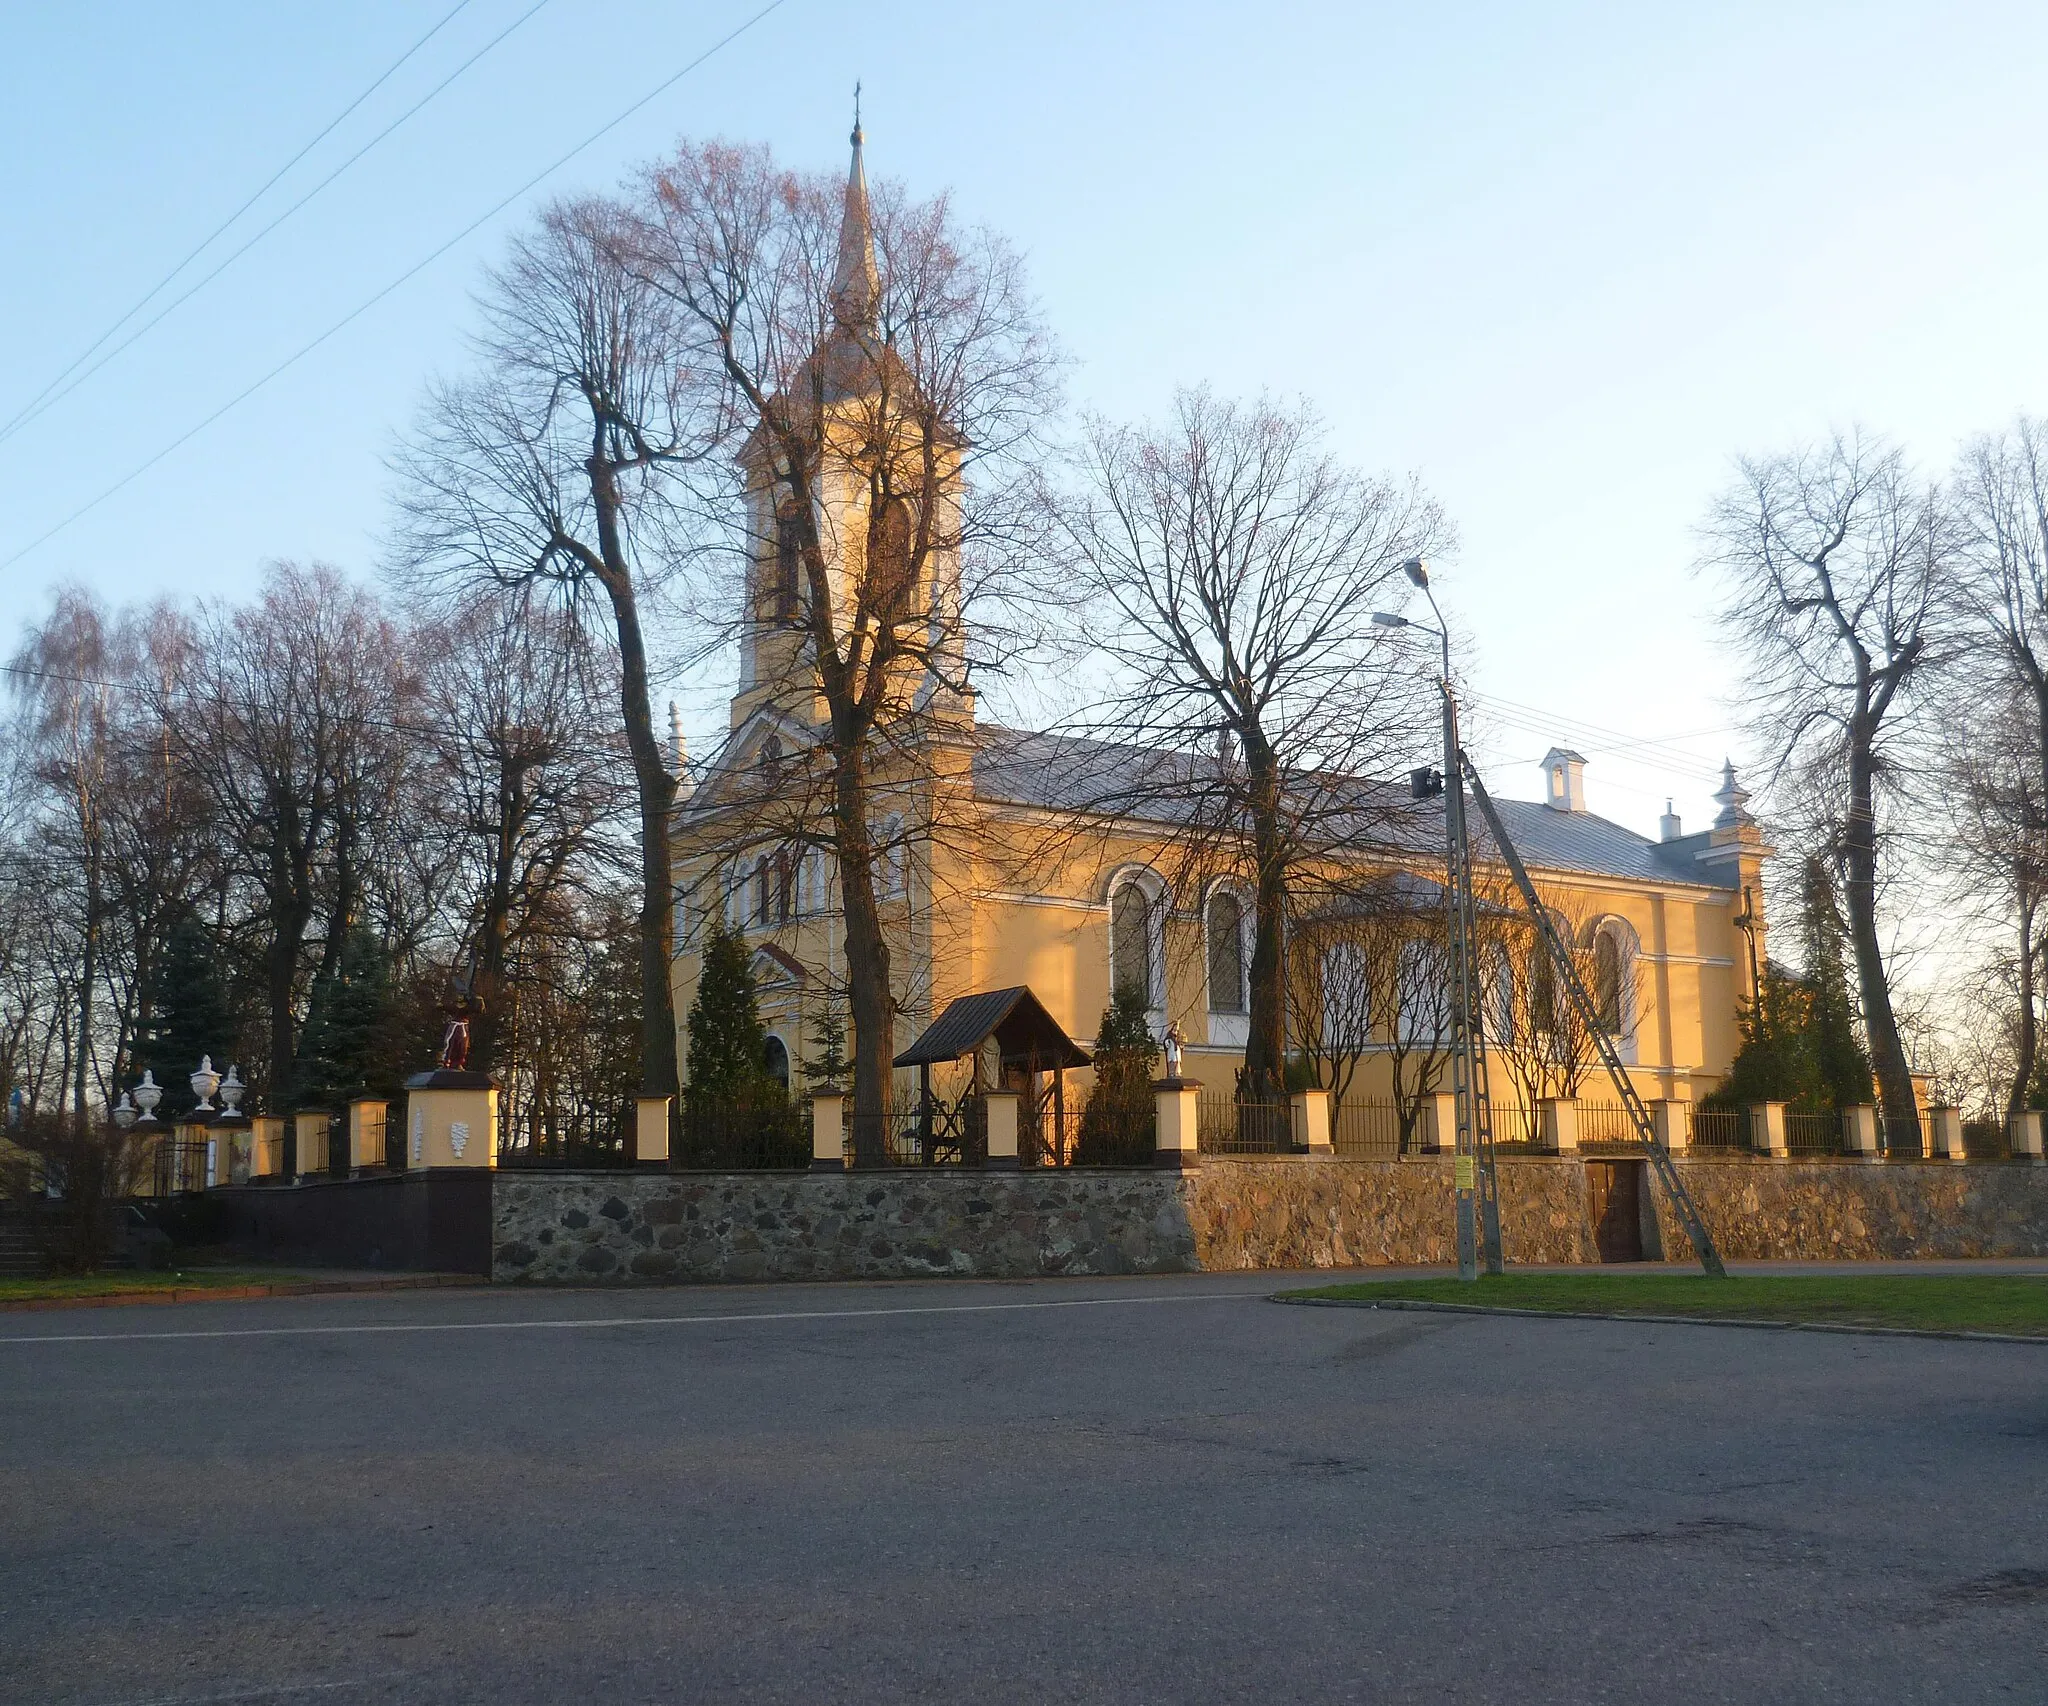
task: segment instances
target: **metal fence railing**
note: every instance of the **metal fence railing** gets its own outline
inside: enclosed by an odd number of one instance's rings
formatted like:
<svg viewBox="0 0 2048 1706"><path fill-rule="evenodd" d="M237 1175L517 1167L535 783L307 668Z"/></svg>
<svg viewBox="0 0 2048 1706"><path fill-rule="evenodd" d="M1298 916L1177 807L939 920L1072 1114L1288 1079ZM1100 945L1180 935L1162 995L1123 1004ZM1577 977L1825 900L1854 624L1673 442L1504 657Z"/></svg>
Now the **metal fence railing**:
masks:
<svg viewBox="0 0 2048 1706"><path fill-rule="evenodd" d="M1965 1121L1962 1128L1966 1160L1975 1161L2006 1161L2012 1159L2011 1138L2009 1130L2003 1122L1979 1121Z"/></svg>
<svg viewBox="0 0 2048 1706"><path fill-rule="evenodd" d="M1402 1151L1399 1107L1391 1101L1347 1100L1336 1109L1332 1119L1332 1145L1334 1153L1340 1157L1362 1160L1396 1160Z"/></svg>
<svg viewBox="0 0 2048 1706"><path fill-rule="evenodd" d="M757 1107L691 1103L687 1098L677 1118L671 1164L677 1170L772 1170L808 1168L812 1157L811 1112L807 1102L786 1102Z"/></svg>
<svg viewBox="0 0 2048 1706"><path fill-rule="evenodd" d="M844 1141L846 1159L857 1164L905 1167L980 1166L987 1156L986 1105L979 1096L964 1096L954 1103L935 1096L930 1101L889 1109L878 1117L848 1113Z"/></svg>
<svg viewBox="0 0 2048 1706"><path fill-rule="evenodd" d="M1896 1120L1887 1119L1880 1108L1878 1115L1881 1151L1888 1160L1907 1160L1925 1158L1932 1154L1930 1122L1923 1113Z"/></svg>
<svg viewBox="0 0 2048 1706"><path fill-rule="evenodd" d="M1783 1118L1787 1153L1794 1156L1823 1157L1841 1154L1846 1150L1844 1115L1839 1112L1803 1112L1786 1109Z"/></svg>
<svg viewBox="0 0 2048 1706"><path fill-rule="evenodd" d="M1596 1154L1621 1152L1640 1153L1646 1147L1627 1106L1620 1102L1595 1102L1583 1101L1578 1104L1578 1141L1581 1152Z"/></svg>
<svg viewBox="0 0 2048 1706"><path fill-rule="evenodd" d="M211 1145L207 1140L179 1140L166 1138L155 1147L151 1177L151 1195L165 1197L184 1192L205 1191L213 1181L209 1179L208 1156Z"/></svg>
<svg viewBox="0 0 2048 1706"><path fill-rule="evenodd" d="M1198 1104L1198 1147L1202 1153L1231 1154L1286 1154L1295 1152L1292 1107L1287 1101L1246 1101L1227 1096L1202 1097Z"/></svg>
<svg viewBox="0 0 2048 1706"><path fill-rule="evenodd" d="M1731 1109L1698 1107L1691 1110L1689 1147L1702 1150L1745 1151L1751 1147L1747 1109Z"/></svg>

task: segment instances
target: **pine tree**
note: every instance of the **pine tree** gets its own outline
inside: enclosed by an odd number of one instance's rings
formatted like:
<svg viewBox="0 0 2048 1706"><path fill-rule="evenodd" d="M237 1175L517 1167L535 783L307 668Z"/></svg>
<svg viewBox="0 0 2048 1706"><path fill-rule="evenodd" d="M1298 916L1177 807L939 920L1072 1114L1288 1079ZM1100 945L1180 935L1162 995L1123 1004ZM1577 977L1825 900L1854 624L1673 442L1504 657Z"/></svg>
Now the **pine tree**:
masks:
<svg viewBox="0 0 2048 1706"><path fill-rule="evenodd" d="M332 975L315 981L301 1042L295 1099L310 1105L336 1107L351 1097L371 1093L395 1095L398 1087L392 1059L394 997L389 957L379 937L360 924L349 931Z"/></svg>
<svg viewBox="0 0 2048 1706"><path fill-rule="evenodd" d="M225 1073L243 1030L231 999L221 944L197 914L187 913L176 923L158 955L151 980L150 1021L134 1045L134 1070L138 1080L146 1069L166 1092L159 1119L190 1109L195 1103L187 1081L204 1056L211 1056L216 1067Z"/></svg>
<svg viewBox="0 0 2048 1706"><path fill-rule="evenodd" d="M1830 874L1823 859L1811 857L1806 861L1802 893L1802 925L1806 986L1810 997L1809 1041L1814 1079L1810 1092L1822 1111L1872 1101L1873 1080L1869 1059L1857 1036L1847 966L1847 943Z"/></svg>
<svg viewBox="0 0 2048 1706"><path fill-rule="evenodd" d="M837 1002L829 1002L821 1008L814 1022L816 1056L803 1062L799 1072L807 1087L814 1091L846 1087L852 1064L845 1052L846 1030L843 1013Z"/></svg>
<svg viewBox="0 0 2048 1706"><path fill-rule="evenodd" d="M1094 1060L1094 1084L1077 1133L1075 1160L1088 1165L1144 1159L1155 1141L1156 1106L1151 1085L1154 1063L1159 1051L1150 1031L1145 990L1133 983L1119 988L1099 1021Z"/></svg>
<svg viewBox="0 0 2048 1706"><path fill-rule="evenodd" d="M745 1103L758 1097L763 1090L766 1031L761 1021L745 941L715 916L710 922L702 954L699 983L687 1017L687 1095L698 1103Z"/></svg>

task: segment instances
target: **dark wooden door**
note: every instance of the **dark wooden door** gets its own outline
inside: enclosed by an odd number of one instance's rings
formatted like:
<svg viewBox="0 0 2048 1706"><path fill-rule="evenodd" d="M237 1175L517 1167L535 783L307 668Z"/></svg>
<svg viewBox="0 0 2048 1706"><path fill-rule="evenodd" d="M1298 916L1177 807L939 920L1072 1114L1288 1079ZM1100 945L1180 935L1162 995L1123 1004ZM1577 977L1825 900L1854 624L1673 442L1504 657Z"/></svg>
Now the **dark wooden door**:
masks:
<svg viewBox="0 0 2048 1706"><path fill-rule="evenodd" d="M1641 1176L1643 1163L1636 1161L1586 1162L1589 1212L1601 1263L1643 1261L1640 1214L1641 1208Z"/></svg>

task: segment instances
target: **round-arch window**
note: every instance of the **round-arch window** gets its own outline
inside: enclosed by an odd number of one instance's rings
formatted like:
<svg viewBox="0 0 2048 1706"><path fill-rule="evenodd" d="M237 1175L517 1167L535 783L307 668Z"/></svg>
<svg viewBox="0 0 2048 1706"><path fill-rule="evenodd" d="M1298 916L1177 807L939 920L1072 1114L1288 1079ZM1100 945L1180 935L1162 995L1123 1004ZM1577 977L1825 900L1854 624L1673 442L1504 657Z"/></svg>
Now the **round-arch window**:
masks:
<svg viewBox="0 0 2048 1706"><path fill-rule="evenodd" d="M770 1035L766 1041L764 1052L764 1068L766 1075L787 1090L790 1082L790 1059L786 1046L778 1036Z"/></svg>
<svg viewBox="0 0 2048 1706"><path fill-rule="evenodd" d="M1600 1027L1610 1035L1620 1034L1623 1021L1622 955L1620 945L1612 931L1603 930L1596 936L1594 944L1594 996Z"/></svg>
<svg viewBox="0 0 2048 1706"><path fill-rule="evenodd" d="M1221 890L1211 897L1208 910L1208 975L1210 1011L1234 1015L1246 1009L1245 993L1242 906L1235 894Z"/></svg>
<svg viewBox="0 0 2048 1706"><path fill-rule="evenodd" d="M1126 881L1116 890L1111 907L1112 961L1112 993L1119 993L1129 986L1140 991L1149 1005L1154 992L1152 945L1152 902L1137 881Z"/></svg>

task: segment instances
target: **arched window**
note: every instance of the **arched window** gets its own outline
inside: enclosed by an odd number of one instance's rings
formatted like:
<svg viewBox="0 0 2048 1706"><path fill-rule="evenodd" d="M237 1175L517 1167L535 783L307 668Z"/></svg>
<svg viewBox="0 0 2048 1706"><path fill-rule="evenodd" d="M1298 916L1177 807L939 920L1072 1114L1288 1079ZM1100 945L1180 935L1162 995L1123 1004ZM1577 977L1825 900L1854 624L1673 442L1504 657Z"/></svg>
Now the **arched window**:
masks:
<svg viewBox="0 0 2048 1706"><path fill-rule="evenodd" d="M802 566L797 507L792 501L781 506L776 519L773 557L768 578L764 614L767 619L776 622L793 622L797 619Z"/></svg>
<svg viewBox="0 0 2048 1706"><path fill-rule="evenodd" d="M759 750L758 763L765 778L771 782L779 778L783 755L782 744L777 736L770 734L764 740Z"/></svg>
<svg viewBox="0 0 2048 1706"><path fill-rule="evenodd" d="M783 1040L771 1033L765 1041L763 1065L766 1075L787 1090L790 1084L791 1066L788 1050Z"/></svg>
<svg viewBox="0 0 2048 1706"><path fill-rule="evenodd" d="M1621 948L1613 933L1603 929L1595 938L1593 950L1594 990L1595 1005L1600 1026L1610 1036L1618 1035L1623 1024Z"/></svg>
<svg viewBox="0 0 2048 1706"><path fill-rule="evenodd" d="M1242 904L1236 895L1226 889L1213 893L1207 907L1207 963L1209 1010L1214 1013L1235 1014L1246 1011L1244 920Z"/></svg>
<svg viewBox="0 0 2048 1706"><path fill-rule="evenodd" d="M1157 1004L1156 958L1154 950L1155 910L1153 900L1136 879L1123 881L1113 892L1111 903L1111 966L1113 994L1133 987L1143 992L1148 1007Z"/></svg>
<svg viewBox="0 0 2048 1706"><path fill-rule="evenodd" d="M767 925L773 921L775 874L775 862L768 854L757 856L754 869L753 923Z"/></svg>
<svg viewBox="0 0 2048 1706"><path fill-rule="evenodd" d="M898 613L908 608L912 589L915 525L910 505L899 496L887 501L872 536L873 559L870 565L870 598L873 607L879 612Z"/></svg>

